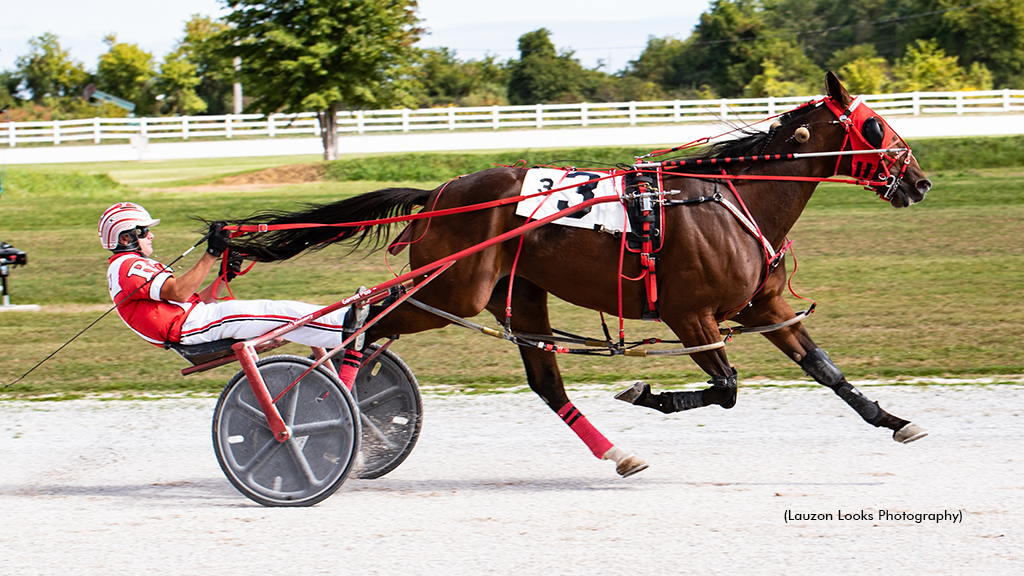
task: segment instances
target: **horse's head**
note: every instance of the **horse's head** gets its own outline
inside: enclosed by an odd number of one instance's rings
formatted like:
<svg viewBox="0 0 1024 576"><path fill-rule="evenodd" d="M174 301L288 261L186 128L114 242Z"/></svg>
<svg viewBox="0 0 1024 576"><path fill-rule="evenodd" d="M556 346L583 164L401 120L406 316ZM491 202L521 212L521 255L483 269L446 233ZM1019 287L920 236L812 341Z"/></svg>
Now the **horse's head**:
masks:
<svg viewBox="0 0 1024 576"><path fill-rule="evenodd" d="M787 152L796 144L796 152L808 153L835 149L854 153L838 157L830 171L834 175L850 176L866 182L868 188L898 209L921 201L932 185L924 174L906 142L888 125L884 119L864 103L861 97L852 98L835 75L830 72L825 76L828 95L785 114L776 128L784 137L789 132ZM820 130L821 125L827 125L836 129Z"/></svg>

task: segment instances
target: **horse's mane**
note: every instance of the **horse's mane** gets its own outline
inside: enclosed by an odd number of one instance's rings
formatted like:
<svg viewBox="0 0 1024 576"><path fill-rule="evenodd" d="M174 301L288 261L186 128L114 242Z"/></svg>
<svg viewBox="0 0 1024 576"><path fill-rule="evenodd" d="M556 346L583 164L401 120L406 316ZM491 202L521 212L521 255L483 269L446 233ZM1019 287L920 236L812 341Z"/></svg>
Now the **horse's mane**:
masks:
<svg viewBox="0 0 1024 576"><path fill-rule="evenodd" d="M714 165L709 164L699 165L690 163L691 161L717 159L758 154L762 154L771 140L772 132L758 130L747 127L739 131L740 136L712 144L706 148L698 155L679 158L688 162L685 171L689 173L706 173L719 172L722 168L722 164ZM795 121L805 114L815 109L812 105L793 110L781 115L778 119L783 126Z"/></svg>

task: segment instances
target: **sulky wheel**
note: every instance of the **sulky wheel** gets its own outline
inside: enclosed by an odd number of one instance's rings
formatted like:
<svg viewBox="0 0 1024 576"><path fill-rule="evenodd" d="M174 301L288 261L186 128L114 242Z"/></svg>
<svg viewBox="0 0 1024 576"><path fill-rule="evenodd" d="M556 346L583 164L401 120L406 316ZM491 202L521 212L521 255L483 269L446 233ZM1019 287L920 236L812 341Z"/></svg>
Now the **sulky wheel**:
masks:
<svg viewBox="0 0 1024 576"><path fill-rule="evenodd" d="M276 403L282 417L291 431L291 438L283 443L274 439L244 372L238 372L226 386L216 406L213 422L213 443L218 462L230 482L245 496L265 506L311 506L328 497L342 485L349 475L360 449L361 430L354 401L346 388L327 370L318 369L307 375ZM259 360L257 366L270 392L271 397L275 397L313 364L312 360L297 356L278 355Z"/></svg>
<svg viewBox="0 0 1024 576"><path fill-rule="evenodd" d="M378 355L370 364L362 366L358 372L353 392L360 410L362 430L362 452L353 475L361 479L373 479L381 477L397 468L409 455L416 444L422 425L422 401L417 381L411 370L397 354L388 349ZM376 344L372 344L363 351L364 357L369 357L381 347ZM332 358L336 368L341 368L337 358Z"/></svg>
<svg viewBox="0 0 1024 576"><path fill-rule="evenodd" d="M417 381L411 370L398 355L387 348L368 365L361 367L356 378L354 393L361 414L362 434L362 463L353 474L362 479L373 479L381 477L395 469L409 456L417 441L422 425L422 401ZM372 343L364 352L368 357L380 347Z"/></svg>

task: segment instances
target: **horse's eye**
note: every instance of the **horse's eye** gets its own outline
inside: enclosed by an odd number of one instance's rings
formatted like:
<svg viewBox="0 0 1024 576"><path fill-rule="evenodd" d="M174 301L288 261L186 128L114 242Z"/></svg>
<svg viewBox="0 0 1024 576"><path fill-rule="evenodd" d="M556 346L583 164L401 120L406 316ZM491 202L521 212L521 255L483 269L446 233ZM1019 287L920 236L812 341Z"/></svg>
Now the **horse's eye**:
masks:
<svg viewBox="0 0 1024 576"><path fill-rule="evenodd" d="M881 123L877 117L869 117L863 124L861 130L862 135L867 142L875 148L878 149L882 147L883 135L883 129Z"/></svg>

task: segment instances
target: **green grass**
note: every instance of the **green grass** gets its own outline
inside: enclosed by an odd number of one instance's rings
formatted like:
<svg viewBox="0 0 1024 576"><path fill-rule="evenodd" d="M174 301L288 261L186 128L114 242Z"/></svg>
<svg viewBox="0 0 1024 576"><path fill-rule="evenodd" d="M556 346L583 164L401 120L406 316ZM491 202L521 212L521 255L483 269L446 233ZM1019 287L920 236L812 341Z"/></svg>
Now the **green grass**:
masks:
<svg viewBox="0 0 1024 576"><path fill-rule="evenodd" d="M1024 356L1019 349L1024 333L1024 248L1024 192L1019 185L1020 169L943 170L932 174L935 186L924 203L898 212L857 186L822 185L793 231L799 268L793 283L798 293L818 300L818 310L805 325L850 378L969 377L1024 373ZM71 167L9 167L8 185L0 204L0 238L29 253L29 266L11 271L12 302L42 304L42 312L0 312L0 382L11 382L109 308L104 276L107 253L98 246L95 228L98 213L117 200L138 200L163 221L155 231L157 255L167 263L198 239L198 225L189 215L217 218L239 216L261 208L294 208L297 202L327 202L384 186L408 184L408 178L393 182L329 182L284 186L271 190L221 193L140 189L142 183L158 185L190 170L187 178L209 178L274 164L280 159L228 159L207 162L130 163ZM176 355L141 342L113 313L20 384L2 392L14 396L199 392L216 393L239 367L233 365L186 378L177 373L186 364ZM468 391L525 385L517 350L508 344L452 326L443 330L404 337L393 346L426 385L450 385ZM239 298L290 298L326 304L390 277L381 254L346 257L340 248L278 264L260 266L231 285ZM560 356L564 377L570 384L644 379L671 387L708 379L688 358L604 358ZM759 335L742 335L728 345L728 355L746 385L760 378L799 379L801 371ZM597 313L553 301L554 326L594 336L601 334ZM629 321L627 337L670 336L662 325ZM392 266L398 270L406 261L391 257ZM185 270L197 256L193 254L179 265ZM300 346L288 346L293 353L305 353Z"/></svg>

